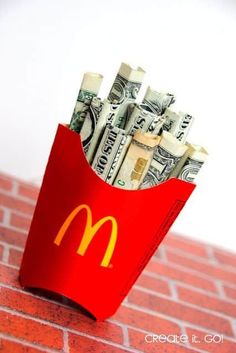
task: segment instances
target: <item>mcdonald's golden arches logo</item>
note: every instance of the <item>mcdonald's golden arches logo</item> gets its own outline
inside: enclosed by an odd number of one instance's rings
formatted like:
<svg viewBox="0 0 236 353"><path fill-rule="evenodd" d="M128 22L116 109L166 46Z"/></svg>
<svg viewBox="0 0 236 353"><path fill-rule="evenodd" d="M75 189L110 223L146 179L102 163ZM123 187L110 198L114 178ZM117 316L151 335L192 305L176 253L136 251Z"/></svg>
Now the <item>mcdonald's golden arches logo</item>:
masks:
<svg viewBox="0 0 236 353"><path fill-rule="evenodd" d="M62 225L54 240L54 243L59 246L67 230L74 218L78 215L80 211L85 210L87 214L87 219L84 232L79 246L76 253L83 256L87 250L88 246L89 246L98 230L107 222L110 221L111 223L111 232L109 242L106 249L105 253L100 265L104 267L108 267L113 254L117 239L117 232L118 228L117 223L115 218L111 216L107 216L102 218L96 223L92 226L92 214L91 210L89 206L85 204L81 204L72 211L68 216Z"/></svg>

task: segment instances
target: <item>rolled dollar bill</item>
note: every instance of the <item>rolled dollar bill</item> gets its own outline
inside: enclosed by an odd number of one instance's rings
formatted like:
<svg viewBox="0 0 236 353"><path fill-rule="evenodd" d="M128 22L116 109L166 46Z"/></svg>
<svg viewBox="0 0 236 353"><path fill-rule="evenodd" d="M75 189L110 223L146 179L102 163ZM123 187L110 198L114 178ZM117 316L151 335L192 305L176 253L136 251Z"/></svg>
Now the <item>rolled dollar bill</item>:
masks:
<svg viewBox="0 0 236 353"><path fill-rule="evenodd" d="M102 108L99 114L98 119L88 150L86 154L87 160L91 163L93 159L94 155L99 144L103 133L107 124L112 124L116 115L119 105L114 103L112 103L107 99L105 99L102 104Z"/></svg>
<svg viewBox="0 0 236 353"><path fill-rule="evenodd" d="M129 148L113 185L120 188L132 190L138 189L142 182L147 172L151 162L155 148L158 144L160 140L160 137L149 133L144 133L137 131L134 135Z"/></svg>
<svg viewBox="0 0 236 353"><path fill-rule="evenodd" d="M77 100L72 117L69 125L70 129L75 131L79 133L80 132L87 113L89 107L93 97L96 97L98 93L103 79L103 75L96 73L88 72L84 74L83 78L77 99Z"/></svg>
<svg viewBox="0 0 236 353"><path fill-rule="evenodd" d="M134 134L137 130L141 130L143 132L153 132L156 127L157 124L160 119L157 115L153 113L146 109L146 107L136 103L125 127L125 130L128 135L134 135Z"/></svg>
<svg viewBox="0 0 236 353"><path fill-rule="evenodd" d="M178 172L177 177L182 180L189 182L193 182L200 169L204 163L207 158L208 154L206 150L202 147L198 145L188 143L187 142L188 150L185 155L184 162L183 160L182 165L178 166L179 171Z"/></svg>
<svg viewBox="0 0 236 353"><path fill-rule="evenodd" d="M100 113L102 109L102 103L101 99L97 97L93 97L90 105L86 114L86 116L82 127L80 132L82 143L85 153L88 151L97 123L99 116Z"/></svg>
<svg viewBox="0 0 236 353"><path fill-rule="evenodd" d="M111 185L113 181L123 160L124 156L131 141L131 136L127 136L124 131L124 130L114 126L108 125L105 130L92 163L92 167L99 176L105 181Z"/></svg>
<svg viewBox="0 0 236 353"><path fill-rule="evenodd" d="M125 63L122 63L119 70L112 87L108 96L109 101L116 102L120 105L118 113L115 121L115 125L121 128L124 128L126 124L127 114L128 105L134 102L140 89L145 72L142 68L138 67L137 69L134 69L129 65Z"/></svg>
<svg viewBox="0 0 236 353"><path fill-rule="evenodd" d="M163 130L170 132L176 138L183 143L185 142L188 134L192 125L194 118L190 115L186 113L181 112L177 113L170 110L171 109L166 109L165 114L164 112L165 122L163 126Z"/></svg>
<svg viewBox="0 0 236 353"><path fill-rule="evenodd" d="M186 151L188 147L183 144L179 141L173 136L169 132L163 131L160 143L155 149L152 161L147 173L142 184L140 188L145 189L151 187L160 183L166 180L169 176L175 166Z"/></svg>
<svg viewBox="0 0 236 353"><path fill-rule="evenodd" d="M154 90L149 86L146 91L142 104L146 106L151 112L155 113L159 116L163 114L168 107L175 102L175 97L173 94L161 92L158 92Z"/></svg>
<svg viewBox="0 0 236 353"><path fill-rule="evenodd" d="M156 135L161 135L163 124L164 126L165 120L165 118L163 115L158 117L159 118L155 127L153 131L151 132Z"/></svg>

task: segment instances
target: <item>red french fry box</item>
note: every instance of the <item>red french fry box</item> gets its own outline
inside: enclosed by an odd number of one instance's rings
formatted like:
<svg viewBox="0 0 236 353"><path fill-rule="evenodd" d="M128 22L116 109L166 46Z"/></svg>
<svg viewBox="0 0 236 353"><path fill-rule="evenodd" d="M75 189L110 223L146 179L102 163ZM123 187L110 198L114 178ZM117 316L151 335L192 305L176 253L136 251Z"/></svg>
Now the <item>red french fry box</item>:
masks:
<svg viewBox="0 0 236 353"><path fill-rule="evenodd" d="M20 270L20 281L23 287L39 288L60 294L69 298L83 307L97 319L102 320L112 315L117 309L126 295L161 242L195 187L192 183L185 182L174 178L152 188L143 190L124 190L111 186L98 177L86 160L82 146L80 136L63 125L59 125L49 158L29 233Z"/></svg>

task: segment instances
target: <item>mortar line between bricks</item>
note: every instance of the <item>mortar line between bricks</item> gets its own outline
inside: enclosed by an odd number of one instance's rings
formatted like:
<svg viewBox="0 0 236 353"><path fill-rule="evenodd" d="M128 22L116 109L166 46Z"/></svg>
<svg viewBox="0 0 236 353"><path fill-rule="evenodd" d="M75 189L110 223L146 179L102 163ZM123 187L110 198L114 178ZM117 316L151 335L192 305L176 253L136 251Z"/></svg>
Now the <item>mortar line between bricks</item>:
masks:
<svg viewBox="0 0 236 353"><path fill-rule="evenodd" d="M23 217L23 218L32 219L32 215L31 215L27 213L21 212L23 211L13 209L3 205L0 205L0 209L4 210L2 211L8 210L6 211L10 211L11 216L12 214Z"/></svg>
<svg viewBox="0 0 236 353"><path fill-rule="evenodd" d="M234 333L235 338L236 336L236 319L234 319L233 321L232 319L231 327L232 325L232 329Z"/></svg>
<svg viewBox="0 0 236 353"><path fill-rule="evenodd" d="M10 251L9 246L10 245L4 245L3 249L2 260L3 261L0 261L1 262L5 263L3 264L8 264Z"/></svg>
<svg viewBox="0 0 236 353"><path fill-rule="evenodd" d="M180 319L155 311L154 310L138 306L134 304L126 304L124 306L130 309L133 309L143 313L153 315L153 316L162 318L166 320L171 321L179 325L180 327L183 323L186 326L202 331L217 334L219 334L219 332L209 328L202 326L197 325L188 321ZM224 335L224 337L233 342L236 343L236 339L235 336L230 336L225 333L220 333ZM129 327L129 325L126 326Z"/></svg>
<svg viewBox="0 0 236 353"><path fill-rule="evenodd" d="M129 339L128 330L127 326L123 325L121 326L120 324L121 329L122 327L123 337L123 345L127 347L130 347Z"/></svg>
<svg viewBox="0 0 236 353"><path fill-rule="evenodd" d="M2 226L3 227L13 231L16 231L25 235L28 235L29 231L26 230L21 228L10 225L7 225L1 224Z"/></svg>
<svg viewBox="0 0 236 353"><path fill-rule="evenodd" d="M0 245L5 246L9 246L10 250L11 249L17 250L23 252L24 250L24 249L18 246L11 244L8 243L1 240L0 241Z"/></svg>
<svg viewBox="0 0 236 353"><path fill-rule="evenodd" d="M24 345L27 347L37 349L42 350L46 353L56 353L63 352L60 350L54 350L48 347L44 346L39 343L37 343L37 345L22 338L18 338L14 336L8 335L1 332L0 334L0 338L5 339L12 342Z"/></svg>
<svg viewBox="0 0 236 353"><path fill-rule="evenodd" d="M160 279L165 281L168 282L171 280L175 282L177 284L181 286L198 292L203 294L208 295L215 298L220 298L218 294L214 292L208 291L203 289L186 283L176 279L171 279L167 276L157 274L153 272L146 270L144 270L143 274L156 279ZM231 283L220 280L218 281L221 281L222 285L226 285L234 289L236 289L236 285L235 285ZM230 303L236 304L236 300L233 299L229 297L226 297L227 301L228 302L232 302Z"/></svg>
<svg viewBox="0 0 236 353"><path fill-rule="evenodd" d="M227 320L232 320L233 318L233 317L223 313L200 306L198 306L195 304L184 301L180 300L182 299L174 300L169 296L164 295L166 294L158 293L149 289L144 288L136 285L135 284L133 288L134 288L142 292L158 297L172 301L174 303L178 303L184 305L193 309L196 309L202 312L204 312L208 314L217 316L221 318L223 318ZM129 300L128 298L128 303L130 303Z"/></svg>
<svg viewBox="0 0 236 353"><path fill-rule="evenodd" d="M171 298L175 300L175 301L179 301L178 293L175 285L174 281L170 279L168 282L171 295L172 296L166 296L167 298ZM139 286L143 288L145 287Z"/></svg>
<svg viewBox="0 0 236 353"><path fill-rule="evenodd" d="M217 289L219 297L223 300L229 302L230 302L225 294L223 287L223 284L221 280L215 279L215 285ZM236 300L234 302L236 305Z"/></svg>
<svg viewBox="0 0 236 353"><path fill-rule="evenodd" d="M8 227L10 225L10 221L11 213L10 209L5 207L4 210L3 220L2 220L1 224L6 227Z"/></svg>
<svg viewBox="0 0 236 353"><path fill-rule="evenodd" d="M167 260L166 254L164 248L161 246L160 246L157 251L154 255L155 256L159 259L160 257L160 259L165 261L166 260Z"/></svg>
<svg viewBox="0 0 236 353"><path fill-rule="evenodd" d="M212 264L219 265L219 263L215 257L214 255L213 248L212 249L211 245L208 244L207 243L205 248L207 252L208 257L211 261Z"/></svg>
<svg viewBox="0 0 236 353"><path fill-rule="evenodd" d="M6 206L0 205L0 209L4 211L6 210L10 212L11 216L12 214L26 218L29 220L31 220L33 215L28 213L22 212L20 211Z"/></svg>
<svg viewBox="0 0 236 353"><path fill-rule="evenodd" d="M19 271L19 267L8 263L6 263L2 261L0 261L0 265L1 264L7 267L12 268L18 271Z"/></svg>
<svg viewBox="0 0 236 353"><path fill-rule="evenodd" d="M212 281L210 282L214 282L215 278L216 277L207 274L203 274L203 273L198 271L194 269L190 269L188 268L173 262L169 261L166 262L158 259L154 257L153 256L152 261L155 262L158 266L158 262L159 262L164 265L168 265L170 267L178 269L181 271L185 272L189 274L194 275L202 279L206 279ZM227 272L230 272L236 275L236 273L229 271ZM148 270L151 272L154 272L152 271Z"/></svg>
<svg viewBox="0 0 236 353"><path fill-rule="evenodd" d="M0 194L11 197L17 200L22 201L33 206L37 205L36 204L36 200L33 200L31 199L18 194L16 194L16 195L11 192L7 192L7 191L1 189L0 192ZM10 209L12 209L11 207Z"/></svg>
<svg viewBox="0 0 236 353"><path fill-rule="evenodd" d="M63 333L63 340L64 344L63 348L63 352L68 353L69 353L69 349L70 351L69 346L68 334L67 330L64 330Z"/></svg>
<svg viewBox="0 0 236 353"><path fill-rule="evenodd" d="M187 336L188 337L186 329L183 324L182 326L181 324L181 334ZM191 347L191 345L189 341L190 340L187 340L186 345L187 347Z"/></svg>
<svg viewBox="0 0 236 353"><path fill-rule="evenodd" d="M41 324L49 326L58 329L63 332L63 330L64 326L59 326L61 325L52 322L37 318L21 312L4 307L0 305L0 310L15 316L22 317L26 319L41 323ZM80 331L74 330L76 329L67 328L67 332L86 337L91 339L95 341L104 343L108 345L122 349L124 349L124 348L128 351L134 353L143 353L143 352L132 348L126 347L122 345L112 341L109 341L105 339L87 334Z"/></svg>
<svg viewBox="0 0 236 353"><path fill-rule="evenodd" d="M19 184L19 182L15 180L14 181L13 179L12 184L11 194L15 196L18 196Z"/></svg>

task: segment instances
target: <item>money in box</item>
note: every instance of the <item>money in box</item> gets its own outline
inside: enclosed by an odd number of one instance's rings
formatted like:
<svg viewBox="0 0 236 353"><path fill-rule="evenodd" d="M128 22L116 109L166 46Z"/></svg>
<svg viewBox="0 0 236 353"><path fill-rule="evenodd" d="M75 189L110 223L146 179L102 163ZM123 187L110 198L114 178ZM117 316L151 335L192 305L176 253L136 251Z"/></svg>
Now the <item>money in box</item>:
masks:
<svg viewBox="0 0 236 353"><path fill-rule="evenodd" d="M92 169L86 159L82 145L80 135L63 125L59 125L49 158L31 226L20 270L20 281L23 286L43 289L58 293L69 298L84 307L97 319L105 319L114 313L161 242L195 187L194 184L175 178L169 179L161 184L148 189L138 190L124 190L108 184L99 177Z"/></svg>

